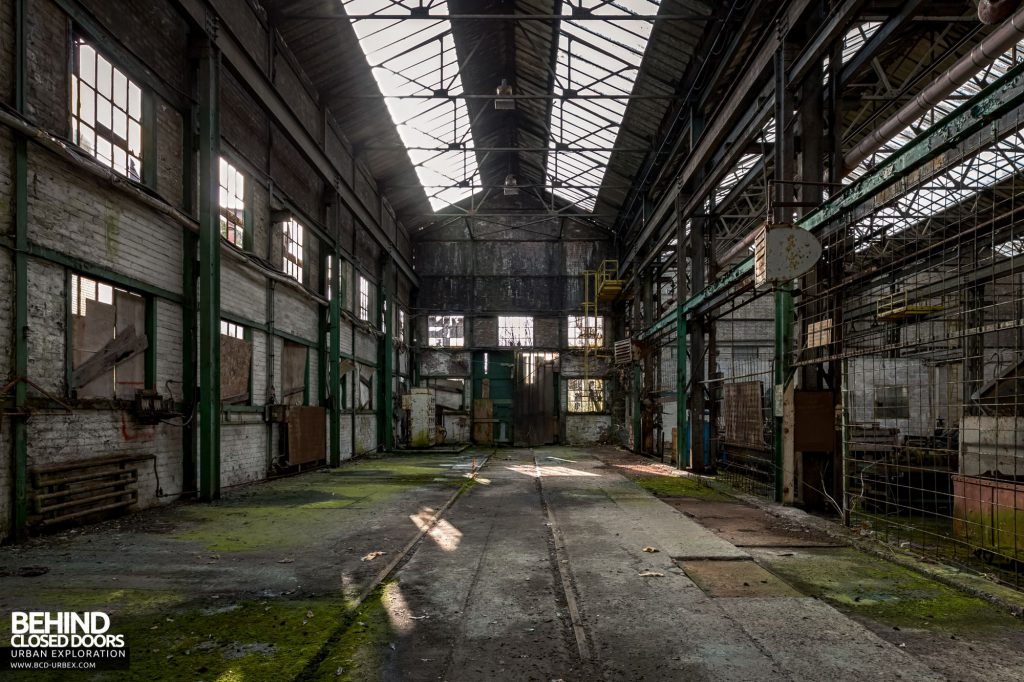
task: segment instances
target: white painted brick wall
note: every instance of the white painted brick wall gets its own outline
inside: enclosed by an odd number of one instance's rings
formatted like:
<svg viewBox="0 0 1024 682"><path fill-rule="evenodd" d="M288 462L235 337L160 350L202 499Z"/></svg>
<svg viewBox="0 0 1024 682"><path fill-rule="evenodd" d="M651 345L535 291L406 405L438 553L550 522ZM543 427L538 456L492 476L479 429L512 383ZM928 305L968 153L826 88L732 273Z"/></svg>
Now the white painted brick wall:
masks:
<svg viewBox="0 0 1024 682"><path fill-rule="evenodd" d="M342 318L340 325L341 333L339 341L340 341L340 354L352 356L353 352L352 323L343 319Z"/></svg>
<svg viewBox="0 0 1024 682"><path fill-rule="evenodd" d="M267 476L267 439L269 430L262 420L261 414L232 414L231 419L236 421L221 424L221 483L224 487L260 480Z"/></svg>
<svg viewBox="0 0 1024 682"><path fill-rule="evenodd" d="M377 341L375 336L357 328L356 335L356 357L364 361L375 365L377 361Z"/></svg>
<svg viewBox="0 0 1024 682"><path fill-rule="evenodd" d="M59 396L65 394L65 350L66 346L65 271L62 267L31 258L28 264L28 377L46 390Z"/></svg>
<svg viewBox="0 0 1024 682"><path fill-rule="evenodd" d="M275 328L309 340L316 340L318 335L317 304L305 296L286 285L278 285L275 289L274 313L275 317L274 324Z"/></svg>
<svg viewBox="0 0 1024 682"><path fill-rule="evenodd" d="M163 395L167 395L167 384L169 380L175 398L180 399L182 395L182 343L183 327L182 311L179 305L160 299L156 299L156 346L157 351L156 376L156 390Z"/></svg>
<svg viewBox="0 0 1024 682"><path fill-rule="evenodd" d="M355 453L357 456L375 450L377 445L377 420L375 415L360 414L356 416L356 424Z"/></svg>
<svg viewBox="0 0 1024 682"><path fill-rule="evenodd" d="M266 278L256 273L253 269L235 261L231 256L222 256L221 279L221 308L223 312L232 313L256 322L264 323L266 316Z"/></svg>
<svg viewBox="0 0 1024 682"><path fill-rule="evenodd" d="M592 445L600 441L607 433L611 426L611 415L566 415L565 422L566 439L569 445Z"/></svg>
<svg viewBox="0 0 1024 682"><path fill-rule="evenodd" d="M69 462L116 454L150 454L155 456L155 472L153 463L142 465L139 472L139 507L147 507L159 503L156 494L159 487L164 495L175 495L182 492L182 429L169 424L141 425L123 411L79 411L72 415L40 415L28 421L29 466Z"/></svg>
<svg viewBox="0 0 1024 682"><path fill-rule="evenodd" d="M28 217L33 241L56 251L69 254L148 283L175 292L181 292L181 226L174 222L113 191L106 185L74 170L45 151L30 152L28 185L29 193Z"/></svg>

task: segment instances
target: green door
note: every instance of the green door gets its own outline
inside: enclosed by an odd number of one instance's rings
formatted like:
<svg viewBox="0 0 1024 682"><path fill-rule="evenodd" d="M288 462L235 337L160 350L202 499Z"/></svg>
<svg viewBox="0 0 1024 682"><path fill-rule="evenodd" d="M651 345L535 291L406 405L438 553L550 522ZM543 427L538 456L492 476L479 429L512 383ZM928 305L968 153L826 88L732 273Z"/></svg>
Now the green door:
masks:
<svg viewBox="0 0 1024 682"><path fill-rule="evenodd" d="M473 355L473 364L472 371L474 400L484 397L483 385L484 378L488 381L489 397L493 404L493 441L499 444L511 444L513 440L513 408L515 351L475 351Z"/></svg>

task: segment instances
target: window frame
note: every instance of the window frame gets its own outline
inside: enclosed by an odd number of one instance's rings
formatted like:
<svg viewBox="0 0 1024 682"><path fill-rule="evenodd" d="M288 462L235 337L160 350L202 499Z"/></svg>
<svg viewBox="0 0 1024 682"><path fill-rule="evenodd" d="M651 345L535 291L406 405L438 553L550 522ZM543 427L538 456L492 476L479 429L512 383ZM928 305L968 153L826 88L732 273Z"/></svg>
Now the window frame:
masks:
<svg viewBox="0 0 1024 682"><path fill-rule="evenodd" d="M604 378L591 378L575 377L566 379L566 413L574 415L599 414L607 414L608 403L607 396L607 387ZM599 382L600 388L601 401L600 405L593 405L594 401L588 397L584 399L585 403L589 403L593 409L573 409L574 402L572 398L575 391L573 387L573 382L578 382L581 384L586 381L595 382ZM586 389L585 385L582 385L579 390L585 393Z"/></svg>
<svg viewBox="0 0 1024 682"><path fill-rule="evenodd" d="M466 317L463 315L427 315L427 333L426 346L432 348L466 348ZM447 326L443 320L447 318L458 321L453 323L457 325L461 323L462 331L462 336L457 337L431 336L431 328L442 330ZM450 341L454 338L460 340L460 343L444 343Z"/></svg>
<svg viewBox="0 0 1024 682"><path fill-rule="evenodd" d="M370 315L371 299L369 287L370 285L369 279L360 274L358 276L358 309L357 313L360 320L370 322Z"/></svg>
<svg viewBox="0 0 1024 682"><path fill-rule="evenodd" d="M112 397L78 396L79 387L73 385L75 340L73 318L76 314L74 310L75 292L75 278L88 280L100 285L111 287L111 301L116 301L115 292L119 291L141 298L144 308L144 327L141 331L146 335L147 347L141 354L143 358L143 382L144 390L156 390L156 365L157 351L156 328L156 303L153 296L130 287L82 271L67 269L65 279L65 380L64 393L70 399L88 401L96 401L131 402L134 398L117 398L116 379L116 366L110 370L115 383Z"/></svg>
<svg viewBox="0 0 1024 682"><path fill-rule="evenodd" d="M605 347L605 318L602 316L588 315L567 315L567 343L570 348L590 349L601 348ZM578 321L586 318L590 318L595 320L597 335L597 343L587 343L587 341L580 333L580 329Z"/></svg>
<svg viewBox="0 0 1024 682"><path fill-rule="evenodd" d="M304 284L305 270L305 262L304 227L294 216L281 223L282 269L286 275L300 284ZM290 244L296 244L297 255L289 248Z"/></svg>
<svg viewBox="0 0 1024 682"><path fill-rule="evenodd" d="M497 346L507 348L533 348L535 345L535 319L533 316L521 315L511 315L507 316L499 316L497 327ZM514 344L510 338L507 342L503 337L503 328L513 330L515 327L508 328L508 323L512 320L520 321L529 320L528 342Z"/></svg>
<svg viewBox="0 0 1024 682"><path fill-rule="evenodd" d="M218 201L219 223L222 237L230 244L242 250L251 250L252 246L250 201L251 197L251 184L247 180L247 175L243 172L224 155L220 155L218 169ZM224 193L231 191L224 179L225 165L229 172L234 174L242 184L241 195L235 194L234 198L241 202L241 211L234 211L224 203ZM229 236L232 227L241 234L241 240L234 240ZM233 216L233 221L229 214Z"/></svg>
<svg viewBox="0 0 1024 682"><path fill-rule="evenodd" d="M75 30L71 38L70 77L68 83L68 118L71 141L95 160L128 180L154 186L153 155L155 145L151 100L148 91L123 68L83 32ZM110 67L109 97L102 93L101 61ZM83 69L83 49L92 51L92 81ZM115 88L119 78L124 80L124 102L119 104ZM91 117L84 103L83 94L87 88L92 93ZM115 120L118 113L123 114L124 134L120 134ZM110 147L109 157L101 155L101 140ZM92 145L83 137L83 128L91 131ZM116 150L124 154L123 168L119 168ZM109 122L103 122L101 112L104 108L109 110ZM137 140L133 138L133 123L137 128ZM136 161L134 172L130 165Z"/></svg>

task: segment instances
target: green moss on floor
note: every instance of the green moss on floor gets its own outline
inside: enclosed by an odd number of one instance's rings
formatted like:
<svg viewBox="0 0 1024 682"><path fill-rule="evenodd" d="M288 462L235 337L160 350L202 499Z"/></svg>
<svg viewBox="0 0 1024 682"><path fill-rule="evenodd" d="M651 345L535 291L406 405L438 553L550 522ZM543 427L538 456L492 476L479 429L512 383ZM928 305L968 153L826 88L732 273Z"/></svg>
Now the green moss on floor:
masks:
<svg viewBox="0 0 1024 682"><path fill-rule="evenodd" d="M345 617L345 605L339 597L322 599L249 601L219 605L214 600L209 607L162 611L142 616L113 618L111 632L123 634L130 651L131 667L126 671L111 671L82 675L81 679L124 680L236 680L246 682L295 679L318 654ZM58 680L61 676L31 671L24 678L35 680Z"/></svg>
<svg viewBox="0 0 1024 682"><path fill-rule="evenodd" d="M397 581L389 581L374 591L352 615L347 621L347 626L328 642L325 648L326 654L318 664L315 671L303 676L303 679L350 681L364 681L381 679L385 667L384 662L395 634L386 605L398 591Z"/></svg>
<svg viewBox="0 0 1024 682"><path fill-rule="evenodd" d="M783 553L767 552L758 560L803 593L826 600L846 612L863 616L889 627L935 629L958 633L993 628L1024 628L1024 624L979 598L968 595L903 567L850 548L792 550Z"/></svg>
<svg viewBox="0 0 1024 682"><path fill-rule="evenodd" d="M632 478L633 482L659 497L689 497L707 500L713 500L728 501L734 499L727 495L709 486L697 478L680 476L642 476Z"/></svg>
<svg viewBox="0 0 1024 682"><path fill-rule="evenodd" d="M254 487L212 505L181 507L178 518L186 522L184 529L175 536L179 539L198 542L211 552L238 552L274 549L283 551L304 544L326 520L320 513L375 503L390 496L406 494L413 488L428 486L458 488L470 480L459 476L444 476L450 471L440 464L449 460L423 461L404 457L398 461L378 459L347 464L336 470L315 472Z"/></svg>

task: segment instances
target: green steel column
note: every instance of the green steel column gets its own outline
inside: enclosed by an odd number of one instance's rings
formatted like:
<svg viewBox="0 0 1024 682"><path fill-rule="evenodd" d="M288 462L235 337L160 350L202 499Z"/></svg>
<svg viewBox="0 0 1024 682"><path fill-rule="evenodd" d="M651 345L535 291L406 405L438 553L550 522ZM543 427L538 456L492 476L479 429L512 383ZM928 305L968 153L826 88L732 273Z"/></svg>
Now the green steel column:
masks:
<svg viewBox="0 0 1024 682"><path fill-rule="evenodd" d="M677 468L682 469L688 465L690 456L689 437L690 423L688 405L688 392L686 388L688 379L687 364L687 323L685 314L679 313L676 318L677 334L676 350L677 366L677 389L676 396L677 418L676 454L677 462Z"/></svg>
<svg viewBox="0 0 1024 682"><path fill-rule="evenodd" d="M394 306L391 296L391 279L393 275L393 270L388 263L385 267L380 290L381 310L384 320L384 333L381 368L381 407L378 413L379 441L387 452L394 448L393 405L394 362L395 350L393 339Z"/></svg>
<svg viewBox="0 0 1024 682"><path fill-rule="evenodd" d="M340 439L341 435L341 391L340 368L341 302L344 295L340 287L342 280L340 276L341 266L340 251L336 243L333 248L333 265L329 285L331 293L330 310L330 345L329 354L330 408L330 466L335 467L340 465L341 457Z"/></svg>
<svg viewBox="0 0 1024 682"><path fill-rule="evenodd" d="M15 378L28 376L28 300L27 253L28 249L27 190L27 140L22 134L14 133L15 171L15 279L14 372ZM27 465L28 455L26 407L27 397L27 387L24 381L19 381L15 386L15 415L11 418L12 428L14 471L14 511L13 528L15 540L25 540L27 529L28 502L27 487ZM16 55L16 107L23 115L26 109L26 9L24 0L18 0L15 5Z"/></svg>
<svg viewBox="0 0 1024 682"><path fill-rule="evenodd" d="M780 288L775 293L775 345L774 356L775 374L774 378L775 390L773 403L774 419L774 436L775 496L777 502L783 502L784 475L783 477L785 437L783 421L784 393L790 377L789 352L792 345L793 319L793 302L792 293L789 288Z"/></svg>
<svg viewBox="0 0 1024 682"><path fill-rule="evenodd" d="M220 54L210 39L202 47L199 62L198 84L199 102L199 201L200 223L199 258L199 361L200 408L199 413L200 499L207 501L217 499L220 494L220 238L218 199L219 143L219 78Z"/></svg>
<svg viewBox="0 0 1024 682"><path fill-rule="evenodd" d="M637 453L642 453L641 414L641 391L642 371L640 363L634 364L633 378L631 392L632 416L633 451Z"/></svg>

